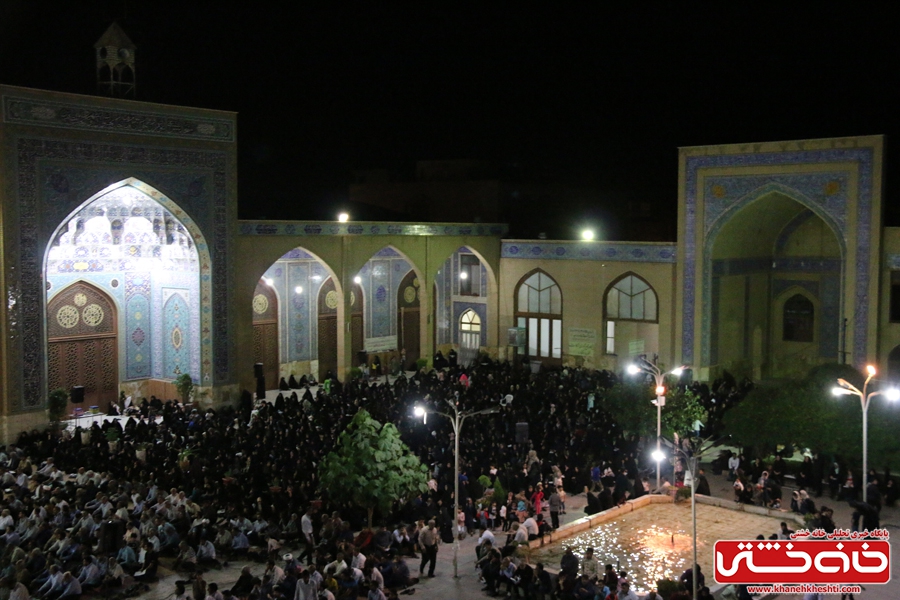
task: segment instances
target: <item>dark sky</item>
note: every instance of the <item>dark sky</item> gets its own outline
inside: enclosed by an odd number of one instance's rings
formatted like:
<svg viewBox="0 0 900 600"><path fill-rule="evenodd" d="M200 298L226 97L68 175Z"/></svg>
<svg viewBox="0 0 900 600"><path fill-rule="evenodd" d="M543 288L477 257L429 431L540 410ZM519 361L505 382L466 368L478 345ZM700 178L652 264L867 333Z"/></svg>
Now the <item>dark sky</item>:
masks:
<svg viewBox="0 0 900 600"><path fill-rule="evenodd" d="M240 216L305 219L329 214L345 200L352 170L377 167L410 172L417 159L473 158L493 161L510 179L568 186L578 190L551 206L524 207L523 214L508 214L515 235L534 235L532 224L550 209L559 224L599 218L630 201L652 202L661 217L675 224L678 146L900 132L900 80L896 20L889 16L889 3L856 3L862 7L806 3L764 11L754 5L731 6L709 13L682 3L628 3L632 8L561 9L525 10L513 4L469 10L388 2L353 8L334 6L241 2L236 10L221 2L53 2L38 0L1 0L0 5L0 83L90 94L95 90L93 44L116 17L136 44L138 95L141 100L239 111ZM897 154L888 150L888 181L900 174ZM900 211L889 211L889 222L900 225ZM561 224L551 235L569 235Z"/></svg>

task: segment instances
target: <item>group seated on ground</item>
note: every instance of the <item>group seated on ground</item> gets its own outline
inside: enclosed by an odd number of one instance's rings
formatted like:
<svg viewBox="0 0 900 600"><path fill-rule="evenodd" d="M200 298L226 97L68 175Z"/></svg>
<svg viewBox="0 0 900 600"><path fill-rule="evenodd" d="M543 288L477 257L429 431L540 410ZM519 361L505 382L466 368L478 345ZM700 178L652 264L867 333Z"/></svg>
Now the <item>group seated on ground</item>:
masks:
<svg viewBox="0 0 900 600"><path fill-rule="evenodd" d="M635 436L626 437L600 401L589 403L617 381L611 372L576 369L535 373L521 366L488 362L468 370L456 366L399 377L391 384L372 384L363 378L344 384L331 377L313 394L308 380L291 378L291 394L282 393L274 403L256 402L245 392L237 408L201 409L153 398L138 405L137 415L60 435L51 430L26 432L0 453L0 478L4 490L0 518L0 574L8 589L24 589L39 598L76 597L87 590L137 589L156 580L160 568L188 573L221 567L226 561L282 558L285 549L302 547L307 566L334 564L340 551L371 556L372 576L363 568L334 574L338 593L382 576L392 589L414 583L404 559L420 552L416 540L426 521L431 519L444 542L474 531L490 520L492 527L525 529L528 537L540 534L543 513L565 512L565 493L578 493L591 484L591 467L599 464L612 475L615 494L640 494L640 444ZM363 509L337 504L319 489L316 466L334 446L338 436L359 408L365 408L379 421L396 423L406 443L431 469L430 491L378 516L380 521L406 525L367 531ZM410 416L415 403L430 403L436 408L451 399L464 409L494 404L501 407L499 414L468 422L460 444L460 516L452 513L453 468L450 421L435 419L426 428ZM311 569L284 565L285 578L272 587L285 591ZM504 500L477 483L482 474L494 485L509 491ZM231 590L238 597L256 584L243 575ZM528 441L517 439L516 423L529 423Z"/></svg>

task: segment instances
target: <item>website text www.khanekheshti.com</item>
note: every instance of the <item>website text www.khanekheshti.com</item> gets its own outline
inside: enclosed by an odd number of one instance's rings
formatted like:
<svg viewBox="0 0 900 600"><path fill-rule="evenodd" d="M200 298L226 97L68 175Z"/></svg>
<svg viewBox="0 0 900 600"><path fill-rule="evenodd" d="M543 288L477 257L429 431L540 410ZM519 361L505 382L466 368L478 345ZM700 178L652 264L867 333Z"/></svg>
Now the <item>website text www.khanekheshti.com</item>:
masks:
<svg viewBox="0 0 900 600"><path fill-rule="evenodd" d="M823 584L774 584L772 585L766 585L748 586L748 591L751 595L756 594L805 594L809 593L830 594L860 594L862 590L860 585Z"/></svg>

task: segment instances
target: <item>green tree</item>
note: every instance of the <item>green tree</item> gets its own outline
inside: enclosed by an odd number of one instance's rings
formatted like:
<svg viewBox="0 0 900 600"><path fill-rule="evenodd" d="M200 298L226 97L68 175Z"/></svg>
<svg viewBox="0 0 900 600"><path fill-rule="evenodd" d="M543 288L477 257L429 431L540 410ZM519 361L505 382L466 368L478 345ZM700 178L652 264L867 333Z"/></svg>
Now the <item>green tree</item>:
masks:
<svg viewBox="0 0 900 600"><path fill-rule="evenodd" d="M661 418L663 430L670 435L674 433L683 435L694 430L694 424L697 420L705 424L708 416L706 411L695 394L689 390L672 390L672 394L667 394L665 407L664 405Z"/></svg>
<svg viewBox="0 0 900 600"><path fill-rule="evenodd" d="M648 392L648 387L641 383L628 381L618 383L602 393L602 405L625 432L641 435L655 434L656 428L656 409L651 402L653 398L652 391Z"/></svg>
<svg viewBox="0 0 900 600"><path fill-rule="evenodd" d="M831 391L840 377L861 389L865 377L848 365L827 364L813 368L805 378L762 383L750 392L737 406L726 413L723 421L726 433L731 434L735 442L753 449L760 455L772 454L778 445L794 444L838 456L855 465L861 462L861 439L862 417L859 399L855 396L834 396ZM900 422L897 409L881 396L875 396L870 405L868 446L871 465L880 468L900 451L900 441L895 433ZM877 383L870 383L869 393L874 390Z"/></svg>
<svg viewBox="0 0 900 600"><path fill-rule="evenodd" d="M325 457L319 467L320 489L337 503L349 503L366 509L370 528L373 522L373 514L376 509L387 515L394 502L402 500L412 494L427 491L428 470L402 441L396 427L390 423L383 425L373 419L367 411L361 409L356 414L350 424L340 435L334 450Z"/></svg>

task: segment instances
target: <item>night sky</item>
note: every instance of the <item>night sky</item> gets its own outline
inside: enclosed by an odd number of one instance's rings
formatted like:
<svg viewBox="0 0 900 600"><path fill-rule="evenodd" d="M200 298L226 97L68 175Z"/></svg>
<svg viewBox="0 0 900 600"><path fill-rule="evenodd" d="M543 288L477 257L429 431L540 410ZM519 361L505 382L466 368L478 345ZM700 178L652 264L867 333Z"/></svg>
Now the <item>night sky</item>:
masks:
<svg viewBox="0 0 900 600"><path fill-rule="evenodd" d="M890 206L900 166L891 144L900 132L900 66L895 19L889 17L889 4L810 3L764 11L752 3L705 13L684 3L628 3L632 9L596 8L527 10L513 4L468 10L390 2L351 9L337 5L307 9L305 4L242 2L236 10L222 2L53 2L37 0L1 0L0 5L0 83L87 94L95 93L94 43L115 18L136 43L138 100L238 111L240 216L296 219L331 218L346 201L351 172L381 167L411 178L416 160L469 158L490 161L504 181L568 190L551 204L504 198L504 219L512 225L511 237L529 237L546 230L551 237L569 238L581 223L593 223L613 239L624 231L621 208L631 202L651 203L670 240L675 236L678 146L887 133L887 223L900 226L900 210Z"/></svg>

